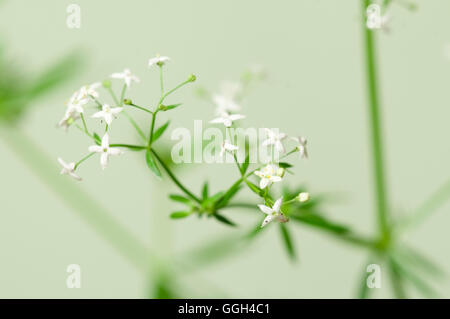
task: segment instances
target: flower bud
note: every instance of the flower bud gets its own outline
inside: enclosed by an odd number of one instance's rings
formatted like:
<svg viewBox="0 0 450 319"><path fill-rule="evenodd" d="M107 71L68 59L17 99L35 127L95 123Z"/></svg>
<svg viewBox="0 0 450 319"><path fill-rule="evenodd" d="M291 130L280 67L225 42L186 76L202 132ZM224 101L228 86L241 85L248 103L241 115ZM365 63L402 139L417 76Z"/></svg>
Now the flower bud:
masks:
<svg viewBox="0 0 450 319"><path fill-rule="evenodd" d="M109 80L105 80L102 82L102 86L105 88L110 88L111 86L111 81Z"/></svg>
<svg viewBox="0 0 450 319"><path fill-rule="evenodd" d="M132 100L130 99L124 99L123 103L126 105L131 105L132 104Z"/></svg>
<svg viewBox="0 0 450 319"><path fill-rule="evenodd" d="M276 175L280 177L284 177L285 171L285 169L283 168L278 168L276 172Z"/></svg>
<svg viewBox="0 0 450 319"><path fill-rule="evenodd" d="M192 82L196 81L196 76L193 74L192 74L188 77L188 81Z"/></svg>
<svg viewBox="0 0 450 319"><path fill-rule="evenodd" d="M303 203L308 201L310 198L310 194L307 192L301 192L297 197L299 202Z"/></svg>

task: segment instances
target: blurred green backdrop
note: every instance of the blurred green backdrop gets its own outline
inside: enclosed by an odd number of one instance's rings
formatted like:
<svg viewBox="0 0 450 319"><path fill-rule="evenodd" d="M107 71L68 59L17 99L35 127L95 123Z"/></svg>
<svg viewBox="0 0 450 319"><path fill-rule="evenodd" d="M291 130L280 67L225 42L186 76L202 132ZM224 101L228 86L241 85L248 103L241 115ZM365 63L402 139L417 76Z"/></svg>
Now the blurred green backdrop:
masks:
<svg viewBox="0 0 450 319"><path fill-rule="evenodd" d="M246 1L105 1L75 1L81 8L81 29L68 29L66 8L72 1L41 0L35 1L5 1L0 8L0 35L3 43L20 68L32 74L68 53L82 49L88 64L78 75L36 104L22 123L22 127L44 151L54 158L55 176L60 172L55 158L77 159L91 143L73 129L67 134L56 126L65 109L64 102L83 84L100 80L128 66L143 82L133 87L130 96L139 101L154 101L159 92L157 70L147 69L147 59L158 53L172 57L164 75L170 88L191 73L198 75L198 84L214 91L222 80L235 80L246 66L257 64L264 65L269 79L256 87L244 104L245 125L279 127L290 134L308 136L311 156L296 167L296 175L288 179L290 184L307 184L312 192L333 191L345 194L343 201L329 206L327 214L335 220L347 222L363 231L372 232L375 226L373 214L364 75L362 69L360 4L358 0ZM1 250L0 297L125 298L144 298L155 280L142 275L47 188L0 139L0 244ZM443 0L418 1L418 11L410 12L396 6L392 8L391 33L379 33L379 55L389 179L389 194L398 212L406 214L449 177L450 145L448 141L448 119L450 115L450 61L443 52L450 39L450 2ZM288 298L353 298L366 257L365 251L345 245L321 233L296 226L294 234L301 261L293 263L286 258L277 229L270 229L246 251L209 266L175 278L183 288L179 293L185 297ZM162 256L171 256L235 231L213 221L194 218L181 221L168 220L168 214L176 208L165 195L176 190L171 184L156 181L139 155L128 152L124 157L114 159L106 171L102 172L96 159L81 167L82 188L100 200L123 224ZM445 268L450 264L450 252L447 248L450 205L448 204L406 239ZM194 119L210 120L214 108L196 97L192 86L177 93L176 100L183 102L185 107L176 112L171 125L192 128ZM179 175L198 190L203 179L212 176L212 189L217 190L233 181L235 168L193 165L179 171ZM74 262L82 268L82 289L66 289L66 267ZM234 215L245 214L241 224L252 226L258 215L236 211ZM450 297L450 282L443 279L437 288L443 296ZM124 122L113 129L120 130L132 140L134 136ZM376 297L391 297L385 280ZM264 275L273 270L273 277Z"/></svg>

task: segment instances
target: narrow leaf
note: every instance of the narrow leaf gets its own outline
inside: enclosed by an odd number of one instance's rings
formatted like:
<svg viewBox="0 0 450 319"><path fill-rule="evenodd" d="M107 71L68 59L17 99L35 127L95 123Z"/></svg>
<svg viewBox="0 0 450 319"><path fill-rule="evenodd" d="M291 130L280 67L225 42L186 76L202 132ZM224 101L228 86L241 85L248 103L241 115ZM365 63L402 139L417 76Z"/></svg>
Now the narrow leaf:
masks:
<svg viewBox="0 0 450 319"><path fill-rule="evenodd" d="M185 204L191 204L191 200L183 196L175 194L170 194L169 197L171 200Z"/></svg>
<svg viewBox="0 0 450 319"><path fill-rule="evenodd" d="M217 213L213 214L213 216L219 221L229 226L233 226L234 227L238 225L232 221L224 216Z"/></svg>
<svg viewBox="0 0 450 319"><path fill-rule="evenodd" d="M247 180L245 180L246 183L253 192L262 197L264 197L263 192L263 190L262 190L257 186L251 182Z"/></svg>
<svg viewBox="0 0 450 319"><path fill-rule="evenodd" d="M278 165L279 167L284 168L290 168L294 166L286 162L279 162Z"/></svg>
<svg viewBox="0 0 450 319"><path fill-rule="evenodd" d="M282 223L280 223L280 228L283 241L286 248L286 250L290 258L294 260L296 259L296 256L292 240L291 236L288 229L286 225Z"/></svg>
<svg viewBox="0 0 450 319"><path fill-rule="evenodd" d="M205 182L202 189L202 196L203 200L206 200L208 198L209 188L208 182Z"/></svg>
<svg viewBox="0 0 450 319"><path fill-rule="evenodd" d="M179 219L188 217L190 214L190 212L182 211L178 211L174 212L170 214L170 218L175 219Z"/></svg>
<svg viewBox="0 0 450 319"><path fill-rule="evenodd" d="M157 177L161 177L161 173L157 165L152 153L149 151L147 151L146 154L146 160L147 164L150 169Z"/></svg>
<svg viewBox="0 0 450 319"><path fill-rule="evenodd" d="M181 103L177 104L176 104L165 106L166 105L161 105L161 109L162 111L166 111L174 109L181 105Z"/></svg>
<svg viewBox="0 0 450 319"><path fill-rule="evenodd" d="M170 123L170 120L169 120L155 131L153 137L153 142L154 142L159 138L160 138L165 131L168 127Z"/></svg>
<svg viewBox="0 0 450 319"><path fill-rule="evenodd" d="M93 134L96 144L100 145L101 144L101 140L100 136L96 133L94 132Z"/></svg>
<svg viewBox="0 0 450 319"><path fill-rule="evenodd" d="M216 207L219 208L226 206L231 199L235 196L237 192L241 189L241 185L236 185L229 190L228 190L222 198L217 204Z"/></svg>

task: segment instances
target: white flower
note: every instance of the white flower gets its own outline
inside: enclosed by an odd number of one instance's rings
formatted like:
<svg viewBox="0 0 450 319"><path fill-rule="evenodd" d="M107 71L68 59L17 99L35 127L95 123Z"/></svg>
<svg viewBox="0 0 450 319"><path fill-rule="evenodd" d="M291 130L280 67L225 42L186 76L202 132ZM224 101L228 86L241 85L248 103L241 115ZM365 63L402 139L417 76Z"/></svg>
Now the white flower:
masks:
<svg viewBox="0 0 450 319"><path fill-rule="evenodd" d="M103 135L101 146L95 145L90 146L89 148L89 152L94 152L99 153L101 154L100 161L102 168L105 169L108 163L109 156L112 155L119 155L123 153L121 149L115 148L111 148L109 145L109 137L108 133L105 133L104 137Z"/></svg>
<svg viewBox="0 0 450 319"><path fill-rule="evenodd" d="M264 220L261 226L262 227L266 226L269 223L274 220L276 220L282 223L288 222L289 220L281 211L282 202L282 198L279 198L274 204L272 208L264 205L258 205L258 206L263 213L267 214L267 216Z"/></svg>
<svg viewBox="0 0 450 319"><path fill-rule="evenodd" d="M122 111L123 109L123 107L119 107L111 108L110 105L106 104L105 103L102 107L102 111L100 111L92 115L93 118L103 118L108 125L112 125L111 124L116 115Z"/></svg>
<svg viewBox="0 0 450 319"><path fill-rule="evenodd" d="M242 108L232 99L234 98L225 95L219 94L214 94L212 98L214 103L216 104L216 115L220 115L224 113L235 112L239 111Z"/></svg>
<svg viewBox="0 0 450 319"><path fill-rule="evenodd" d="M264 146L274 145L276 150L281 153L284 153L285 151L284 147L282 143L282 139L283 140L288 136L284 133L279 133L273 130L271 130L267 128L265 128L265 130L267 134L267 139L261 144Z"/></svg>
<svg viewBox="0 0 450 319"><path fill-rule="evenodd" d="M63 175L68 175L79 181L80 181L83 179L74 173L75 169L75 163L65 163L61 158L57 158L58 161L62 167L62 169L60 173Z"/></svg>
<svg viewBox="0 0 450 319"><path fill-rule="evenodd" d="M291 139L295 141L299 144L298 146L300 158L308 158L308 154L306 146L307 144L307 139L304 137L291 137Z"/></svg>
<svg viewBox="0 0 450 319"><path fill-rule="evenodd" d="M67 111L66 112L64 116L58 124L58 126L63 127L66 131L71 124L72 124L80 117L78 113L74 111L71 112Z"/></svg>
<svg viewBox="0 0 450 319"><path fill-rule="evenodd" d="M150 67L156 64L160 66L164 65L164 63L170 60L170 58L166 56L161 56L157 55L156 57L152 58L149 59L148 66Z"/></svg>
<svg viewBox="0 0 450 319"><path fill-rule="evenodd" d="M278 175L280 173L279 168L277 165L270 164L266 166L265 166L262 171L256 171L253 173L261 178L260 183L260 188L263 189L269 185L275 182L280 182L282 179L282 177Z"/></svg>
<svg viewBox="0 0 450 319"><path fill-rule="evenodd" d="M234 100L242 91L242 85L240 82L228 81L223 81L220 85L220 89L221 95L230 99L230 100Z"/></svg>
<svg viewBox="0 0 450 319"><path fill-rule="evenodd" d="M131 73L130 69L126 68L123 72L119 73L114 73L110 76L113 78L119 79L123 79L124 80L127 87L130 87L132 81L139 83L140 81L140 79L136 76Z"/></svg>
<svg viewBox="0 0 450 319"><path fill-rule="evenodd" d="M101 85L101 83L100 82L96 82L89 85L86 85L80 88L78 98L81 99L98 98L99 96L99 92L98 94L97 90Z"/></svg>
<svg viewBox="0 0 450 319"><path fill-rule="evenodd" d="M238 146L236 146L232 144L227 140L226 140L222 143L221 147L221 151L220 154L221 158L225 153L227 151L231 152L235 151L239 149Z"/></svg>
<svg viewBox="0 0 450 319"><path fill-rule="evenodd" d="M307 192L303 192L299 193L297 197L299 202L304 203L302 202L307 202L310 198L310 194Z"/></svg>
<svg viewBox="0 0 450 319"><path fill-rule="evenodd" d="M217 118L210 121L210 123L221 123L225 125L225 127L230 127L232 126L232 122L238 120L245 118L245 116L240 114L234 114L222 113L220 117Z"/></svg>
<svg viewBox="0 0 450 319"><path fill-rule="evenodd" d="M88 103L88 99L84 98L81 96L79 91L76 91L69 100L67 104L67 109L66 113L76 113L80 114L84 112L83 106Z"/></svg>

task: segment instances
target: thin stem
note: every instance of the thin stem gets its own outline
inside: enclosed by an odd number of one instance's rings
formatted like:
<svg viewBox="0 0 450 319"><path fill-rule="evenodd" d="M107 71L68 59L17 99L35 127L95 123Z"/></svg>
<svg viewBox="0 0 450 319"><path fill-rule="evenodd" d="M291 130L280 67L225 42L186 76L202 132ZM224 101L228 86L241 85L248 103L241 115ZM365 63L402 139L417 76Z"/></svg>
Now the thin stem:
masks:
<svg viewBox="0 0 450 319"><path fill-rule="evenodd" d="M143 150L148 149L147 146L135 145L129 144L117 143L115 144L110 144L110 147L121 147L128 148L132 150Z"/></svg>
<svg viewBox="0 0 450 319"><path fill-rule="evenodd" d="M85 132L89 134L89 133L86 122L84 116L84 114L82 113L80 113L80 117L81 117L84 129Z"/></svg>
<svg viewBox="0 0 450 319"><path fill-rule="evenodd" d="M424 220L430 216L446 203L450 198L450 180L448 180L443 184L427 199L409 216L398 224L398 228L403 230L414 227Z"/></svg>
<svg viewBox="0 0 450 319"><path fill-rule="evenodd" d="M146 137L144 132L142 130L130 115L124 110L123 113L127 118L132 125L136 130L138 134L145 142L147 141L147 137Z"/></svg>
<svg viewBox="0 0 450 319"><path fill-rule="evenodd" d="M149 134L150 136L148 144L149 148L150 148L153 141L154 129L156 120L156 116L158 112L158 110L157 110L153 113L152 114L152 119L150 128L150 132Z"/></svg>
<svg viewBox="0 0 450 319"><path fill-rule="evenodd" d="M362 23L364 38L364 50L366 62L366 70L368 95L369 117L370 131L371 137L370 141L372 149L373 161L373 169L375 200L378 223L378 229L383 240L388 240L389 236L388 213L388 204L385 175L384 159L383 154L383 144L381 130L381 121L379 96L378 87L378 81L376 69L375 43L374 32L366 27L366 8L371 4L371 0L365 0L361 2L362 4L362 15L363 19Z"/></svg>
<svg viewBox="0 0 450 319"><path fill-rule="evenodd" d="M108 87L108 90L111 96L116 104L117 105L119 105L119 102L115 94L111 88L112 87Z"/></svg>
<svg viewBox="0 0 450 319"><path fill-rule="evenodd" d="M160 83L161 95L161 99L164 95L164 91L163 74L163 68L162 64L159 65L160 73Z"/></svg>
<svg viewBox="0 0 450 319"><path fill-rule="evenodd" d="M123 106L123 103L125 95L127 89L127 85L125 83L123 87L124 88L122 88L120 101L119 106Z"/></svg>
<svg viewBox="0 0 450 319"><path fill-rule="evenodd" d="M151 151L155 157L161 165L172 180L186 195L198 203L201 203L201 200L186 188L175 176L169 168L159 156L152 148Z"/></svg>
<svg viewBox="0 0 450 319"><path fill-rule="evenodd" d="M78 161L75 165L74 170L76 170L81 163L82 163L89 158L95 154L95 152L92 152L90 153Z"/></svg>
<svg viewBox="0 0 450 319"><path fill-rule="evenodd" d="M139 106L135 104L127 104L141 110L146 112L150 114L152 114L154 113L150 110L146 108Z"/></svg>
<svg viewBox="0 0 450 319"><path fill-rule="evenodd" d="M169 95L185 85L193 81L191 80L186 80L178 85L172 89L170 90L162 96L159 102L160 105L168 95L169 97Z"/></svg>

